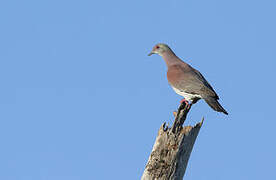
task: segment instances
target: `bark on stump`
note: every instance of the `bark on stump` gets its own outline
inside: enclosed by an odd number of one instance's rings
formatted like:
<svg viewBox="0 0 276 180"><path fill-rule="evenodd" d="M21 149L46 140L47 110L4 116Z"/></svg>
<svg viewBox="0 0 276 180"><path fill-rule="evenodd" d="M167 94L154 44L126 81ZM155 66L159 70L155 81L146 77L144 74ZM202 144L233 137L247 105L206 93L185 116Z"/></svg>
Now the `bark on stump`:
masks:
<svg viewBox="0 0 276 180"><path fill-rule="evenodd" d="M182 180L185 172L192 149L194 144L203 122L203 119L193 127L191 126L187 126L183 127L184 122L189 111L191 107L188 106L184 103L182 103L179 108L174 120L173 126L169 128L165 122L159 129L157 137L150 156L141 179L144 180Z"/></svg>

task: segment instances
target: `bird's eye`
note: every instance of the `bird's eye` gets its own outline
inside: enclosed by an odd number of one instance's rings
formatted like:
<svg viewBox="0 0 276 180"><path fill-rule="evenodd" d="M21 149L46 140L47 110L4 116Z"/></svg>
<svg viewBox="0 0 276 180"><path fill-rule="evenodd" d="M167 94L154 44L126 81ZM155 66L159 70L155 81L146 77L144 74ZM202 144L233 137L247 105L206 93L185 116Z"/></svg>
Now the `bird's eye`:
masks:
<svg viewBox="0 0 276 180"><path fill-rule="evenodd" d="M156 45L156 49L159 49L161 47L157 46Z"/></svg>

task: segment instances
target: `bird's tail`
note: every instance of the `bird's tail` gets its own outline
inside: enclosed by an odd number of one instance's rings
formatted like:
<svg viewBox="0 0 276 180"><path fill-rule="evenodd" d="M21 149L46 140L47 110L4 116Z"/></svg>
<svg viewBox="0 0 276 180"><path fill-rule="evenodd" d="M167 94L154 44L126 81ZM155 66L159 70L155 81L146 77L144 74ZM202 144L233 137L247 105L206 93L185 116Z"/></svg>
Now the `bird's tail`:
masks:
<svg viewBox="0 0 276 180"><path fill-rule="evenodd" d="M208 96L210 97L205 97L203 98L210 107L216 111L221 112L222 112L227 115L228 115L228 112L222 107L218 101L218 100L213 97Z"/></svg>

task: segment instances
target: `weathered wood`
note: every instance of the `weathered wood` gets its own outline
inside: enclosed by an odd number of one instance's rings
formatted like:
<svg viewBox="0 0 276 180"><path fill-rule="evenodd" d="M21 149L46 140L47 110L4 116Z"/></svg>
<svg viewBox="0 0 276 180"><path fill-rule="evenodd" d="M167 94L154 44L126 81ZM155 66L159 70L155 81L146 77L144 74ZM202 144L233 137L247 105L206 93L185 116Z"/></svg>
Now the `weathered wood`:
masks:
<svg viewBox="0 0 276 180"><path fill-rule="evenodd" d="M182 103L179 108L177 113L172 127L170 128L164 123L160 128L154 145L150 156L143 174L141 180L182 180L185 172L192 149L198 134L203 122L203 118L200 123L197 123L194 127L188 126L183 127L186 117L191 107L189 107L184 103Z"/></svg>

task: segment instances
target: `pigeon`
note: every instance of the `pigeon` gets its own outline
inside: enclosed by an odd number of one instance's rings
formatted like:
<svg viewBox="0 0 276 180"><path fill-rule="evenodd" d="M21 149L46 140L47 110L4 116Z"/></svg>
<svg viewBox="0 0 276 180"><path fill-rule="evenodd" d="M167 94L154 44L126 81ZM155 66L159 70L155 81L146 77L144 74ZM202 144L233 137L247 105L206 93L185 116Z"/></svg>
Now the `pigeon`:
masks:
<svg viewBox="0 0 276 180"><path fill-rule="evenodd" d="M222 107L218 101L219 97L218 96L212 87L199 71L195 69L188 64L183 61L175 55L175 54L168 45L162 43L158 43L158 44L154 46L152 50L148 55L157 54L161 56L164 59L168 69L167 72L167 78L169 83L175 92L185 98L180 102L184 102L188 105L195 104L198 100L203 99L210 107L216 111L221 112L228 115L228 112Z"/></svg>

